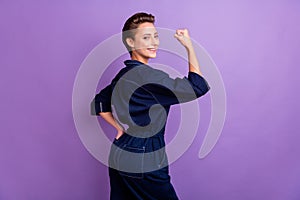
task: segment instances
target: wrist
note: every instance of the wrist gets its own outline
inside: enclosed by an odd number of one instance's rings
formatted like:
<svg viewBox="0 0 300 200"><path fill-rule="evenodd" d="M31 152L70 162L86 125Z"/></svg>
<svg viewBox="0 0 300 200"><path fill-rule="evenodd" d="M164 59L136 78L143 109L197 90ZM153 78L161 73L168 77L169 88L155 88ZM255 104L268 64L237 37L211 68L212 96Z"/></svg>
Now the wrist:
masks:
<svg viewBox="0 0 300 200"><path fill-rule="evenodd" d="M194 51L194 49L192 43L189 44L185 46L185 47L188 53L192 53L190 52Z"/></svg>

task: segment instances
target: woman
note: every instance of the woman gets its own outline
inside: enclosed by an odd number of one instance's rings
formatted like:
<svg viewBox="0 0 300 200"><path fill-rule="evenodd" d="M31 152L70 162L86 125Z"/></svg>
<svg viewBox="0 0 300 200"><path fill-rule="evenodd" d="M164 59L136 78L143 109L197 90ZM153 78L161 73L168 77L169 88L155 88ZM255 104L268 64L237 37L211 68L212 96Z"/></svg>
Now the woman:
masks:
<svg viewBox="0 0 300 200"><path fill-rule="evenodd" d="M124 62L126 66L119 72L108 86L100 91L95 97L95 108L97 115L99 115L117 130L117 134L113 142L110 153L109 164L109 170L111 190L110 198L116 200L153 199L166 200L178 198L170 180L164 137L166 120L171 105L193 100L203 95L208 92L209 88L208 84L202 76L192 43L187 30L183 29L177 30L174 36L186 49L188 56L188 77L172 79L163 71L151 68L148 64L149 58L155 58L159 43L158 34L154 25L155 19L153 15L145 13L136 13L127 20L122 30L123 42L130 54L131 59ZM114 108L114 114L112 114L112 108Z"/></svg>

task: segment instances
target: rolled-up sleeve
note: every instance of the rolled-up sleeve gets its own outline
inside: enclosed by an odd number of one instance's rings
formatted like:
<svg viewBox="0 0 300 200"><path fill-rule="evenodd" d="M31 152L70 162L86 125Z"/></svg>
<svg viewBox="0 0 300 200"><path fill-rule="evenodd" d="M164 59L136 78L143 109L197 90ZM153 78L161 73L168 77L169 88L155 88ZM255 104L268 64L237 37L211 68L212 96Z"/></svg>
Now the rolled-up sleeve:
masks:
<svg viewBox="0 0 300 200"><path fill-rule="evenodd" d="M98 115L99 115L100 112L110 112L112 111L111 106L111 98L112 92L111 85L108 85L108 86L101 90L95 97L93 101L94 102L94 106L95 114Z"/></svg>
<svg viewBox="0 0 300 200"><path fill-rule="evenodd" d="M199 97L207 93L210 89L210 87L206 80L201 76L198 74L193 72L189 72L188 77L188 79L193 88L195 93L197 97Z"/></svg>

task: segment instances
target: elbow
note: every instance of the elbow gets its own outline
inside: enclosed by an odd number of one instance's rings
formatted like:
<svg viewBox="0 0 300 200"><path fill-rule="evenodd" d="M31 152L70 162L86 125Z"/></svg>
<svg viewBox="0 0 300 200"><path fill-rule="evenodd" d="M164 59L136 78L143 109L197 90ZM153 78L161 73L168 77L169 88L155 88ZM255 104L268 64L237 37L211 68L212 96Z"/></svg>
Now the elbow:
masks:
<svg viewBox="0 0 300 200"><path fill-rule="evenodd" d="M210 89L209 85L208 84L204 87L202 87L194 89L195 93L197 97L198 98L206 94Z"/></svg>
<svg viewBox="0 0 300 200"><path fill-rule="evenodd" d="M94 116L96 115L100 115L99 114L97 111L95 100L95 98L94 98L91 103L90 106L90 114Z"/></svg>
<svg viewBox="0 0 300 200"><path fill-rule="evenodd" d="M94 116L99 116L100 114L101 111L102 113L101 104L101 103L94 98L91 103L90 106L90 114Z"/></svg>
<svg viewBox="0 0 300 200"><path fill-rule="evenodd" d="M104 116L106 112L101 112L97 113L97 115L103 117Z"/></svg>

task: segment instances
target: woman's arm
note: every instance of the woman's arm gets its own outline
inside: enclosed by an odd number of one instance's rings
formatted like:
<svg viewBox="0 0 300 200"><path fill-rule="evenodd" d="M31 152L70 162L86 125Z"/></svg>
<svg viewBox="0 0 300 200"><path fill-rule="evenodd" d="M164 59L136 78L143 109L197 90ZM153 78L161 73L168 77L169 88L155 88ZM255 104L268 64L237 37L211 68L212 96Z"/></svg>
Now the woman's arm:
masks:
<svg viewBox="0 0 300 200"><path fill-rule="evenodd" d="M175 34L174 37L186 48L188 55L189 67L189 71L192 72L196 73L202 76L202 74L200 70L200 68L196 54L194 49L187 29L178 29Z"/></svg>
<svg viewBox="0 0 300 200"><path fill-rule="evenodd" d="M99 115L106 121L115 128L116 128L117 132L116 140L117 139L119 139L124 132L123 133L123 129L120 124L116 121L111 112L100 112Z"/></svg>

